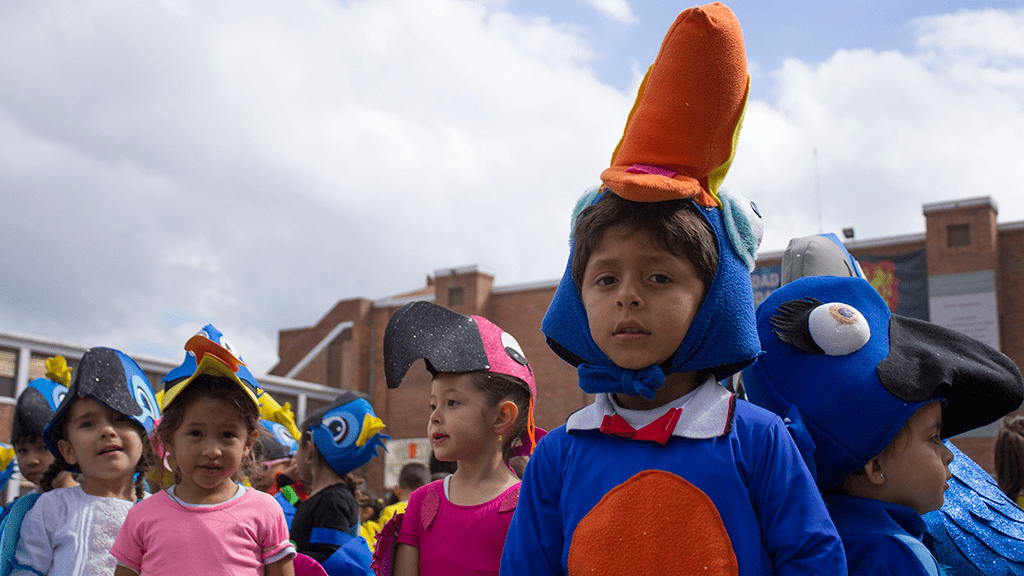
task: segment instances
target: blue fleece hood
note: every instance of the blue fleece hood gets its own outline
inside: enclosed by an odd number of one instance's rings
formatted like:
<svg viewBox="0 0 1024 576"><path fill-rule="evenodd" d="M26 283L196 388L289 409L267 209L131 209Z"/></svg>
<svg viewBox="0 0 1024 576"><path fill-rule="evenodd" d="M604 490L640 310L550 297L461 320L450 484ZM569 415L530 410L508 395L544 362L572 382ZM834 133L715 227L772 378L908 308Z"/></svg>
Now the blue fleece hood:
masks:
<svg viewBox="0 0 1024 576"><path fill-rule="evenodd" d="M628 370L617 366L602 352L593 339L581 295L572 278L571 265L575 247L574 240L565 271L542 323L542 329L549 345L562 359L577 367L580 387L587 393L607 392L641 396L650 399L663 384L666 373L711 372L718 381L738 372L755 360L760 350L756 328L749 266L753 264L753 255L759 242L760 218L751 202L740 197L722 193L722 208L706 207L694 204L695 209L708 223L716 238L718 250L718 265L713 279L683 341L668 366L654 366L639 370ZM590 190L577 204L577 211L598 201L600 190Z"/></svg>

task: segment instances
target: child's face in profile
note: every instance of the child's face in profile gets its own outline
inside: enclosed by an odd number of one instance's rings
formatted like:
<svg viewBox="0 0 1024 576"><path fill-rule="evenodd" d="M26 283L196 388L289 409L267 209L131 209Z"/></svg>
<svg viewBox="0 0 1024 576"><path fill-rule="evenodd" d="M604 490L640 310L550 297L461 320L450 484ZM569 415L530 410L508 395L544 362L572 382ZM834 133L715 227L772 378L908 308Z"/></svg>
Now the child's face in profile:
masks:
<svg viewBox="0 0 1024 576"><path fill-rule="evenodd" d="M656 245L646 231L632 232L620 226L606 230L587 262L581 284L581 297L586 310L592 336L596 344L615 364L623 368L636 370L659 364L670 358L680 346L703 299L705 288L694 266L687 257L674 254Z"/></svg>
<svg viewBox="0 0 1024 576"><path fill-rule="evenodd" d="M55 459L46 447L41 438L36 438L32 440L22 440L15 444L15 450L18 462L18 466L23 476L32 483L38 485L42 475Z"/></svg>
<svg viewBox="0 0 1024 576"><path fill-rule="evenodd" d="M942 422L941 415L941 403L937 401L925 405L912 415L905 425L908 438L884 463L883 470L885 476L883 487L887 490L885 500L913 508L921 514L939 509L944 504L944 493L948 486L947 481L951 476L949 465L953 458L952 452L944 445L940 436Z"/></svg>
<svg viewBox="0 0 1024 576"><path fill-rule="evenodd" d="M432 381L429 400L431 411L427 432L435 457L441 461L471 460L485 452L488 445L497 446L493 441L497 436L494 426L496 410L488 405L486 394L477 387L469 373L439 373Z"/></svg>
<svg viewBox="0 0 1024 576"><path fill-rule="evenodd" d="M295 455L296 466L299 478L297 479L307 484L312 481L311 460L312 459L311 450L313 449L311 436L305 436L299 443L299 447Z"/></svg>

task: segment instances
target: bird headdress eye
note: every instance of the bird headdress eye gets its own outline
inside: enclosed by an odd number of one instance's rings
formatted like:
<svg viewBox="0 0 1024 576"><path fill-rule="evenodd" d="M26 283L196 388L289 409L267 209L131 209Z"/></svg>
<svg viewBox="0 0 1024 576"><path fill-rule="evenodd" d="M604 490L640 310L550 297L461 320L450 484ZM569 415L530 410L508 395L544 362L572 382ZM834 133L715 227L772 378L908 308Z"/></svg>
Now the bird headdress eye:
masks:
<svg viewBox="0 0 1024 576"><path fill-rule="evenodd" d="M853 306L840 302L824 303L809 297L802 300L793 300L782 303L778 308L778 313L772 316L771 321L775 333L780 339L807 353L840 356L850 354L859 350L870 340L871 332L866 318Z"/></svg>

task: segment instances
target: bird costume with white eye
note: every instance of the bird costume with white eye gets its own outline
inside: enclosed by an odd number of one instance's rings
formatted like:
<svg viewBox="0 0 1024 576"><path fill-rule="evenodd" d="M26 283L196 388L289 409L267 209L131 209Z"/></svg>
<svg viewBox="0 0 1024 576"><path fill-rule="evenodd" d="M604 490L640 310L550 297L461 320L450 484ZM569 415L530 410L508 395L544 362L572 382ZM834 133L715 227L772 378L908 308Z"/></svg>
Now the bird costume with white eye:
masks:
<svg viewBox="0 0 1024 576"><path fill-rule="evenodd" d="M137 363L123 352L108 348L93 348L86 351L79 364L72 382L60 405L56 409L53 418L43 431L43 440L49 450L56 455L60 454L57 445L60 433L55 425L76 399L89 397L131 419L148 434L152 432L160 415L159 405L148 379ZM79 472L78 465L67 468L73 472Z"/></svg>
<svg viewBox="0 0 1024 576"><path fill-rule="evenodd" d="M989 423L1022 404L1024 389L1018 369L1005 355L956 331L923 321L891 314L880 294L865 279L818 276L798 279L774 291L757 310L758 328L765 354L742 374L749 400L784 417L812 468L816 468L818 485L824 492L835 488L847 476L882 451L917 409L934 399L944 400L942 438L946 438Z"/></svg>
<svg viewBox="0 0 1024 576"><path fill-rule="evenodd" d="M933 542L935 555L947 576L1000 576L1024 573L1024 512L1000 490L991 476L947 439L943 443L955 456L949 468L952 475L941 509L922 515ZM880 336L871 334L867 319L857 311L858 325L866 326L859 334L833 333L826 326L814 328L809 315L806 325L797 311L813 305L810 298L781 303L769 321L780 341L785 341L810 354L840 352L834 360L836 373L815 374L817 380L803 382L808 390L822 390L822 382L833 381L838 376L841 389L848 384L841 379L848 368L840 363L850 360L841 357L860 351L862 340ZM833 233L792 239L783 257L782 284L787 284L799 277L824 275L863 278L860 266ZM786 410L788 426L800 445L813 470L816 459L827 458L829 447L817 451L800 414L800 403L794 395L794 406L788 409L781 403L775 405L778 411ZM761 402L773 396L764 392L756 364L743 374L752 401ZM925 358L938 352L934 347L943 345L945 338L928 344L932 351L899 355ZM1011 410L1018 400L1010 393L998 410ZM779 361L777 355L767 354L758 362L771 366ZM799 344L802 332L807 332L812 342ZM790 371L792 367L782 366L776 373L781 375ZM766 349L772 349L773 340L763 339ZM845 398L839 412L845 413L848 404ZM899 347L903 344L890 339L889 345ZM945 355L955 363L959 355ZM838 328L842 331L851 325L841 324ZM843 309L856 310L842 302ZM811 374L799 373L800 377L809 378ZM953 343L961 338L954 333Z"/></svg>
<svg viewBox="0 0 1024 576"><path fill-rule="evenodd" d="M312 438L316 448L334 470L341 476L365 464L377 455L378 448L384 448L383 440L391 438L380 432L386 425L376 416L369 402L352 392L344 392L329 405L311 414L307 419Z"/></svg>

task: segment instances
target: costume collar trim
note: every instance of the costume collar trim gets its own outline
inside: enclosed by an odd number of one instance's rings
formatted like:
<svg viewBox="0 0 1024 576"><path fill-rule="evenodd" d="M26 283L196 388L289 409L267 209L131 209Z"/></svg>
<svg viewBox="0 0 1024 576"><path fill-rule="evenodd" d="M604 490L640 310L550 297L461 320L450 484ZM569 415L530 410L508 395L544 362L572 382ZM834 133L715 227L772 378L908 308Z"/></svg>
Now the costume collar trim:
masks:
<svg viewBox="0 0 1024 576"><path fill-rule="evenodd" d="M691 393L695 396L681 408L681 414L671 435L693 439L710 439L731 433L735 411L736 397L709 376L705 382ZM596 394L595 402L572 414L567 421L566 429L569 433L587 430L600 430L606 416L616 416L616 411L608 393Z"/></svg>

